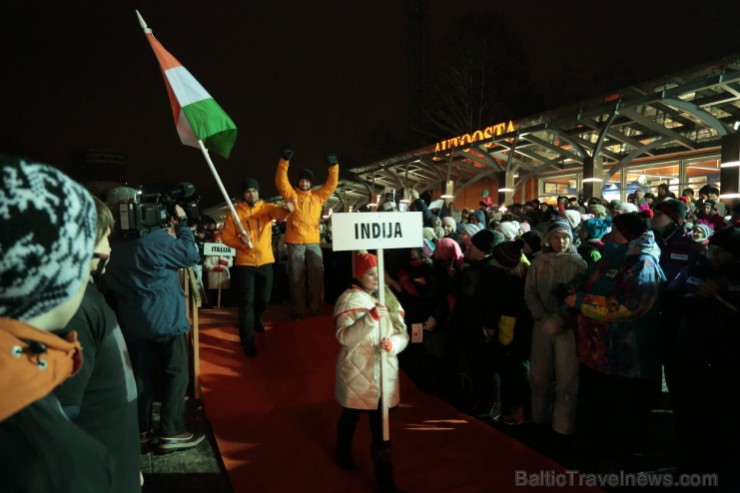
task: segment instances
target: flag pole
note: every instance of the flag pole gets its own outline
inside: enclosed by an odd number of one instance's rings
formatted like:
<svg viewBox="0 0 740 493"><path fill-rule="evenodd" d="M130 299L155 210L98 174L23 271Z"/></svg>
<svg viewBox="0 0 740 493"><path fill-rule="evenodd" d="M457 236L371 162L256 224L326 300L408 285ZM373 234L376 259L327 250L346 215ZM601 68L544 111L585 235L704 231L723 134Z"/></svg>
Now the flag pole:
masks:
<svg viewBox="0 0 740 493"><path fill-rule="evenodd" d="M209 153L202 140L198 139L198 143L206 161L227 205L233 216L235 225L237 225L246 241L249 248L253 248L251 240L242 223L238 220L238 216L231 200L210 157Z"/></svg>
<svg viewBox="0 0 740 493"><path fill-rule="evenodd" d="M389 429L389 406L388 391L386 383L387 359L387 351L381 349L380 381L381 399L381 407L383 431L383 441L387 442L390 440ZM376 253L378 262L379 292L379 304L385 305L384 259L383 249L377 249ZM388 335L388 330L384 330L387 321L382 316L379 323L379 342Z"/></svg>

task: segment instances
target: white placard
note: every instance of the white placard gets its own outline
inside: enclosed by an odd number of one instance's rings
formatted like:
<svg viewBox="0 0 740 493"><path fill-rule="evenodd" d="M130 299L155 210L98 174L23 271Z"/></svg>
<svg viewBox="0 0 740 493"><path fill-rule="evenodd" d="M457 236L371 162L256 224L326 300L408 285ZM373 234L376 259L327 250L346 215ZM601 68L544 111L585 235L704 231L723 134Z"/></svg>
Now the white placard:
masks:
<svg viewBox="0 0 740 493"><path fill-rule="evenodd" d="M220 243L204 243L204 255L217 255L229 257L236 257L236 250L224 244Z"/></svg>
<svg viewBox="0 0 740 493"><path fill-rule="evenodd" d="M332 246L334 251L411 248L421 247L423 243L423 221L421 212L370 212L368 213L335 213L331 216L332 224Z"/></svg>

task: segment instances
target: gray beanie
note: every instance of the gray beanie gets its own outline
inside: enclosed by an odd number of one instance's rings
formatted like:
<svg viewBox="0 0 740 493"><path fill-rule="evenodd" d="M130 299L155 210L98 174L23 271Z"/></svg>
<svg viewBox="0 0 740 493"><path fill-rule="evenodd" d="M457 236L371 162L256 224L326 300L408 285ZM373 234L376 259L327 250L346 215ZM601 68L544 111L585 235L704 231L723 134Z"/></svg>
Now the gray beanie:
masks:
<svg viewBox="0 0 740 493"><path fill-rule="evenodd" d="M572 242L573 237L572 230L570 223L567 219L557 216L546 223L545 230L541 238L542 245L548 244L551 236L558 232L563 233L568 235Z"/></svg>
<svg viewBox="0 0 740 493"><path fill-rule="evenodd" d="M21 159L4 157L0 159L0 289L0 316L25 321L46 313L63 304L77 294L88 277L96 232L96 217L95 206L91 196L83 187L55 168L42 164L30 163Z"/></svg>

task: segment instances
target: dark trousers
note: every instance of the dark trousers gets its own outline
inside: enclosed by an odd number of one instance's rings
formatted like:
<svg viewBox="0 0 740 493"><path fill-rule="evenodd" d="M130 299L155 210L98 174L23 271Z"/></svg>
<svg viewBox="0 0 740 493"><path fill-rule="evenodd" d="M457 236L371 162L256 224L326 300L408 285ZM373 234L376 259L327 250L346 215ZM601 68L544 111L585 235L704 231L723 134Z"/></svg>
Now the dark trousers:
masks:
<svg viewBox="0 0 740 493"><path fill-rule="evenodd" d="M645 431L650 411L658 404L661 388L660 378L625 378L603 374L581 364L580 370L579 403L583 413L583 428L586 440L619 458L623 457L639 450L646 435Z"/></svg>
<svg viewBox="0 0 740 493"><path fill-rule="evenodd" d="M340 417L337 426L337 441L339 448L343 447L350 448L357 424L361 414L367 413L369 417L370 426L373 444L379 444L383 443L382 413L379 409L373 410L361 410L344 408Z"/></svg>
<svg viewBox="0 0 740 493"><path fill-rule="evenodd" d="M232 269L232 285L237 290L239 317L239 332L241 343L244 349L254 349L255 327L262 327L261 317L270 300L273 281L273 264L266 264L258 267L237 266Z"/></svg>
<svg viewBox="0 0 740 493"><path fill-rule="evenodd" d="M151 412L157 381L161 384L160 434L164 436L173 436L185 432L185 397L189 380L188 355L185 336L179 335L127 343L138 393L138 410L139 428L142 432L151 429ZM156 374L154 370L159 370L161 374Z"/></svg>

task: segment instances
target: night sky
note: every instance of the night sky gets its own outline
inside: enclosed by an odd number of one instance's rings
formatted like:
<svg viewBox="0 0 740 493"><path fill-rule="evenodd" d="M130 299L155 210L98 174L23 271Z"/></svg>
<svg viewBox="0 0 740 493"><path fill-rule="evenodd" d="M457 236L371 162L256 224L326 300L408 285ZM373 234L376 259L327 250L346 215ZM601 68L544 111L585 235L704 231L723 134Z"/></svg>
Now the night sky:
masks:
<svg viewBox="0 0 740 493"><path fill-rule="evenodd" d="M208 202L216 199L215 185L199 151L179 144L158 64L137 22L134 10L138 8L159 41L185 66L234 120L240 132L230 160L212 156L229 192L235 193L242 178L251 175L260 181L264 197L274 195L273 174L281 146L288 141L295 147L292 177L301 167L312 167L320 180L324 179L324 153L334 149L345 168L368 164L376 158L383 138L405 142L408 123L408 90L407 9L405 1L222 1L200 2L162 0L140 1L44 1L4 2L0 35L0 147L53 164L75 175L74 157L89 148L114 150L128 155L127 179L131 186L187 181L195 183ZM506 20L527 58L536 99L549 108L568 102L573 95L593 95L622 87L625 76L637 83L740 52L740 1L622 1L618 2L521 0L509 2L462 0L429 0L430 73L440 70L443 41L468 12L492 12ZM610 88L610 74L614 74L615 85Z"/></svg>

